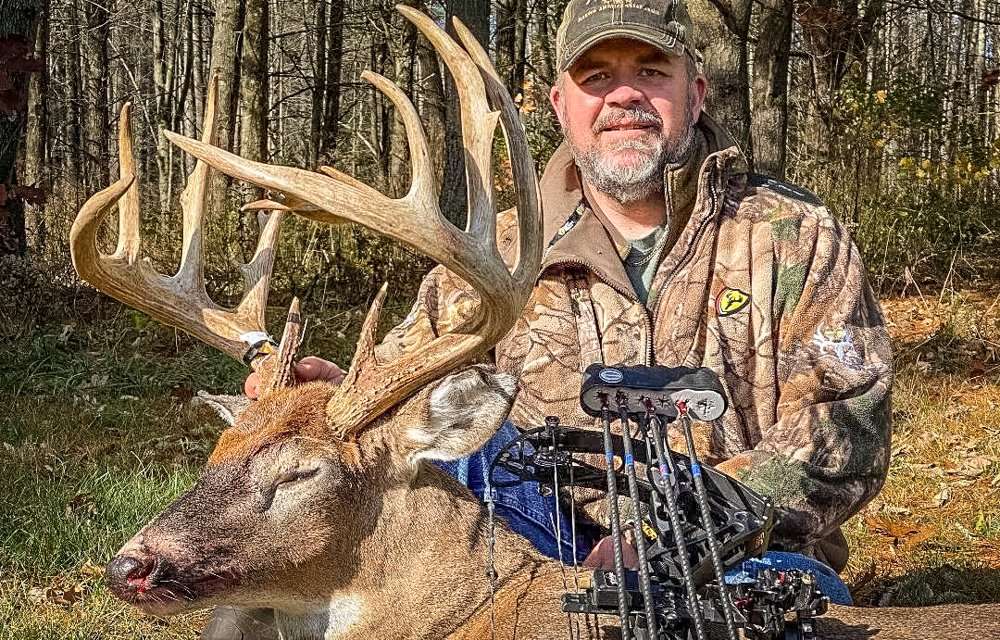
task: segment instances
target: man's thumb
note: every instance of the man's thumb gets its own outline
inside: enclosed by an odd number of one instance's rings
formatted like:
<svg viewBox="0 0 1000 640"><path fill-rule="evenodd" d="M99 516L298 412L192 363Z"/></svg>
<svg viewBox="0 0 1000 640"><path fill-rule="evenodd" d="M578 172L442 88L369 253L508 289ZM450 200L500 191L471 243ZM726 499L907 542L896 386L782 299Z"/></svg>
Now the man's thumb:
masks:
<svg viewBox="0 0 1000 640"><path fill-rule="evenodd" d="M246 396L252 399L257 399L259 392L260 377L257 372L252 372L246 379L244 383L244 392Z"/></svg>

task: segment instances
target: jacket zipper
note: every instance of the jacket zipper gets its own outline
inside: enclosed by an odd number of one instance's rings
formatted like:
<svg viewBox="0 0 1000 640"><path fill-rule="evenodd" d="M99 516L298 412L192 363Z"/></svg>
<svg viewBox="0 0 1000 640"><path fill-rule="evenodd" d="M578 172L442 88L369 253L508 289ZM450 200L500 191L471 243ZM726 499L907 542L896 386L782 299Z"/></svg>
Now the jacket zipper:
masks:
<svg viewBox="0 0 1000 640"><path fill-rule="evenodd" d="M574 265L584 267L588 269L597 276L599 280L623 296L635 303L641 304L634 292L619 286L603 274L595 265L584 260L574 259L560 260L544 266L541 271L542 273L549 268L558 265ZM711 219L715 217L718 200L715 184L716 169L713 169L709 189L712 214L707 217L698 228L690 245L675 268L675 272L687 264L698 241ZM643 316L645 328L645 333L643 349L643 364L649 366L654 365L653 342L653 327L656 319L655 310L656 297L650 305L643 305ZM664 290L674 274L670 275L659 290ZM649 310L649 306L653 307L652 315Z"/></svg>
<svg viewBox="0 0 1000 640"><path fill-rule="evenodd" d="M647 338L646 365L654 365L653 333L652 329L655 325L656 320L657 304L659 293L666 289L668 285L679 270L685 266L690 260L694 250L709 222L718 215L718 195L715 182L717 170L712 168L710 178L709 189L711 214L704 219L698 228L691 242L682 258L657 292L657 296L653 297L644 308L644 315L647 320Z"/></svg>

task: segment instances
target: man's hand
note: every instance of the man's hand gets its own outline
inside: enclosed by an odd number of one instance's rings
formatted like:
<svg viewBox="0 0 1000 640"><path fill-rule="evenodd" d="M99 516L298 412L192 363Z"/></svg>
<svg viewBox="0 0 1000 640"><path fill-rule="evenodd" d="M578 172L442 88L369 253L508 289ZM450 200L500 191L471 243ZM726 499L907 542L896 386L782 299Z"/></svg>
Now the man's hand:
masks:
<svg viewBox="0 0 1000 640"><path fill-rule="evenodd" d="M601 539L583 562L584 567L593 569L614 570L614 541L610 535ZM632 535L625 534L622 538L622 553L625 569L637 570L639 561Z"/></svg>
<svg viewBox="0 0 1000 640"><path fill-rule="evenodd" d="M343 381L345 373L339 366L332 362L313 356L307 356L295 364L294 374L297 382L324 381L339 384ZM259 394L260 376L254 371L247 378L244 385L245 394L252 399L256 399Z"/></svg>

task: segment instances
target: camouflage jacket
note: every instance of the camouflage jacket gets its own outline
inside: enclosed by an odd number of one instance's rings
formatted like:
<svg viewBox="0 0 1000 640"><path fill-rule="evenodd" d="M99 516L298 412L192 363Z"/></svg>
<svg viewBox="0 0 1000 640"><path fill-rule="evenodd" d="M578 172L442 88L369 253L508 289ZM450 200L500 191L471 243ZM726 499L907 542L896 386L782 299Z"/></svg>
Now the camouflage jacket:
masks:
<svg viewBox="0 0 1000 640"><path fill-rule="evenodd" d="M727 460L726 469L773 499L783 512L773 538L782 548L817 553L838 570L846 563L846 545L838 526L873 497L884 482L889 457L891 356L882 314L868 282L858 251L842 226L814 196L796 187L749 174L743 156L725 132L704 114L699 121L701 151L691 161L687 179L667 176L668 206L689 195L691 214L655 274L646 305L639 303L624 269L614 238L594 211L581 204L581 190L574 164L565 145L552 157L541 180L545 238L551 238L536 287L519 321L495 350L496 366L522 380L511 418L519 426L541 425L545 415L558 415L565 424L589 424L577 401L583 371L591 362L703 366L718 372L732 403L718 423L703 426L697 445L711 463ZM380 354L383 358L456 325L477 300L461 280L439 267L426 276L410 315L385 338ZM517 246L514 212L500 215L498 239L503 253Z"/></svg>

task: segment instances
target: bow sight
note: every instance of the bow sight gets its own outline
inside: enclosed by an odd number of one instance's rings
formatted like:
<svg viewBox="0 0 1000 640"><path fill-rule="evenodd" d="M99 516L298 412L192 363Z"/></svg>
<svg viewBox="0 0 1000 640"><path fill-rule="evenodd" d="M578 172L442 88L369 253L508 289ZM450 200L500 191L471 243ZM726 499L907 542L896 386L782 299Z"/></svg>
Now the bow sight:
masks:
<svg viewBox="0 0 1000 640"><path fill-rule="evenodd" d="M564 612L618 615L624 640L705 640L707 623L723 625L728 640L744 637L755 640L787 640L812 638L815 617L825 612L829 600L819 592L811 572L766 569L735 584L726 584L724 572L766 552L775 514L772 503L735 479L700 463L694 445L691 420L714 421L726 411L726 396L717 375L709 369L627 366L609 367L595 363L586 370L580 396L585 413L601 420L602 432L562 426L556 418L548 418L544 427L527 431L503 448L491 465L490 482L495 489L533 480L543 492L570 486L606 490L614 555L614 571L595 570L589 588L563 595ZM639 559L636 572L625 569L618 492L627 492L633 506L630 522ZM687 445L688 456L671 451L667 445L669 428L679 429ZM604 470L579 459L578 454L604 454ZM612 421L620 421L620 435L613 432Z"/></svg>

